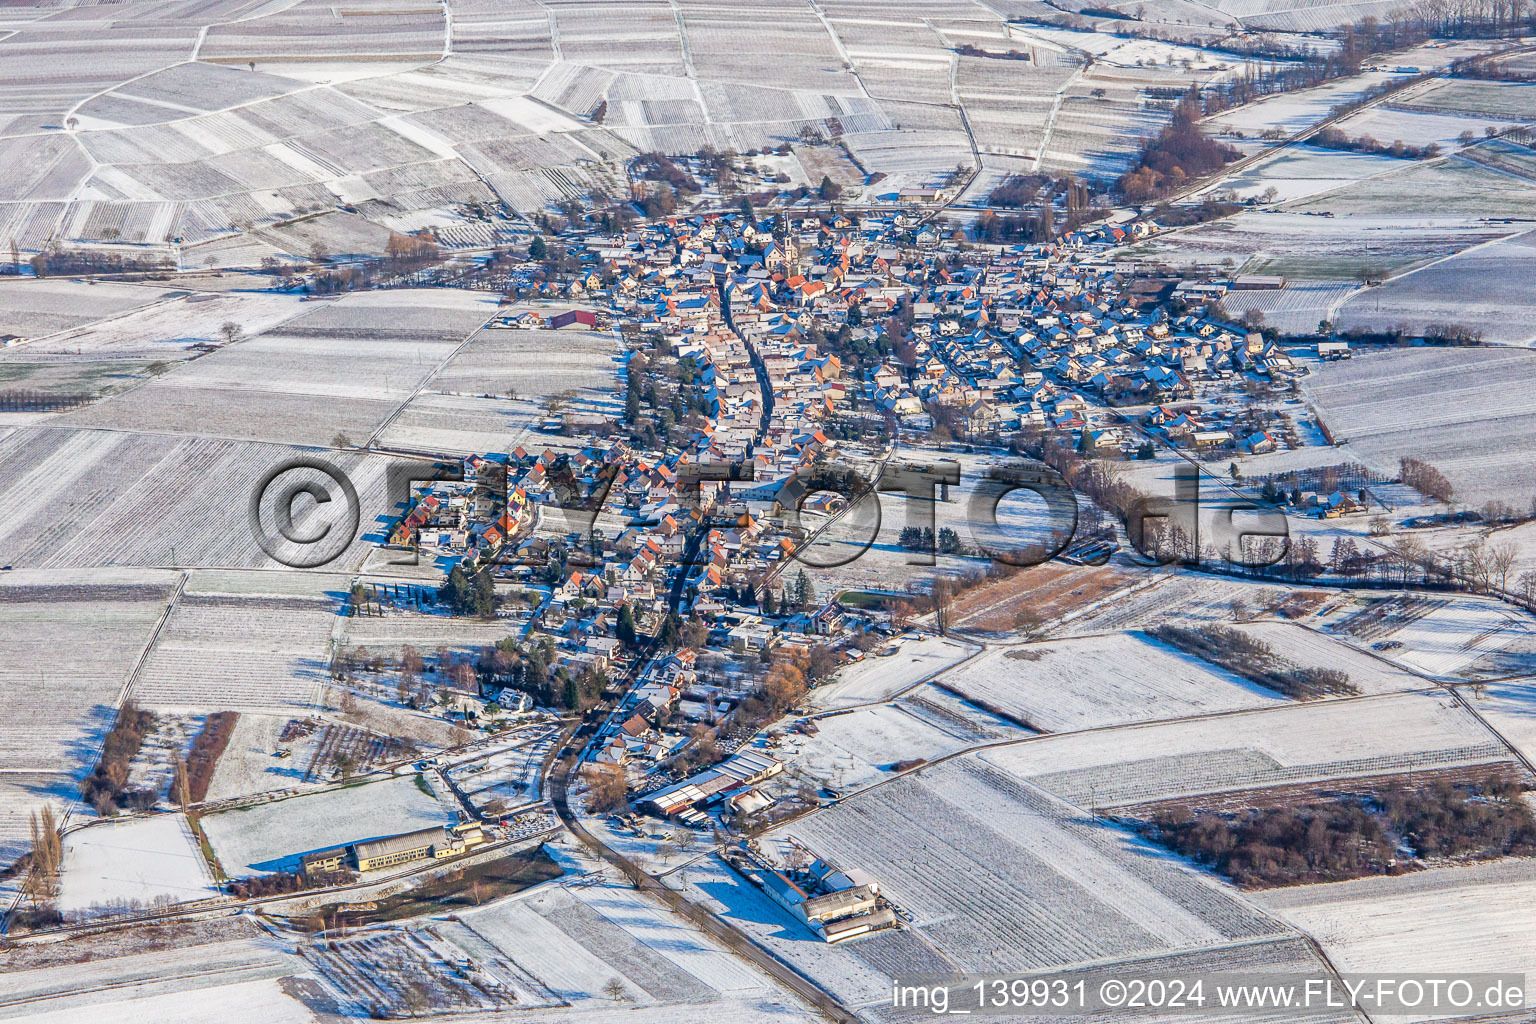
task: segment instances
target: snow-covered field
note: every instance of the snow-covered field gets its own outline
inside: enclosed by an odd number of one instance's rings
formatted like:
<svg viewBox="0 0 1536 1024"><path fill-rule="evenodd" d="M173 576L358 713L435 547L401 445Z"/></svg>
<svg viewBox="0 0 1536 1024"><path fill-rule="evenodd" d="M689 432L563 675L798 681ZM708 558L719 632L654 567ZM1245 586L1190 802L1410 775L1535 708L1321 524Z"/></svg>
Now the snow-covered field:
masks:
<svg viewBox="0 0 1536 1024"><path fill-rule="evenodd" d="M597 1014L616 1002L605 990L614 979L624 988L624 1003L640 1007L675 1004L677 1014L698 1013L697 1019L735 1020L735 1000L751 1001L764 1018L791 1018L804 1011L783 991L681 919L657 907L630 889L602 883L593 886L547 887L460 916L464 924L560 1000Z"/></svg>
<svg viewBox="0 0 1536 1024"><path fill-rule="evenodd" d="M207 800L218 801L276 790L304 786L305 767L296 755L280 760L273 755L283 745L279 739L284 724L290 720L290 715L265 714L243 711L237 720L228 744L217 764L207 792Z"/></svg>
<svg viewBox="0 0 1536 1024"><path fill-rule="evenodd" d="M294 868L301 854L359 841L395 835L436 825L455 823L455 813L427 790L417 776L407 776L353 785L249 807L215 813L200 819L202 827L225 873L233 878Z"/></svg>
<svg viewBox="0 0 1536 1024"><path fill-rule="evenodd" d="M993 649L939 678L939 684L1040 731L1061 732L1194 714L1259 707L1286 702L1284 697L1137 633Z"/></svg>
<svg viewBox="0 0 1536 1024"><path fill-rule="evenodd" d="M1508 233L1509 228L1472 222L1465 216L1438 212L1435 206L1417 207L1409 214L1400 205L1389 212L1378 211L1330 218L1306 212L1317 206L1319 212L1347 209L1348 188L1280 212L1250 210L1138 244L1127 250L1132 255L1169 261L1177 265L1231 262L1248 273L1276 273L1304 281L1357 281L1362 267L1391 272L1451 254ZM1459 202L1457 192L1440 204ZM1377 186L1375 181L1357 187Z"/></svg>
<svg viewBox="0 0 1536 1024"><path fill-rule="evenodd" d="M176 585L176 576L170 572L94 570L36 572L15 569L0 581L0 629L5 635L5 656L0 658L0 711L8 725L0 742L0 778L6 785L0 800L0 858L8 860L18 856L27 833L27 816L46 801L55 800L57 810L74 799L79 781L92 768L102 738L111 727L123 689L135 663L150 640Z"/></svg>
<svg viewBox="0 0 1536 1024"><path fill-rule="evenodd" d="M829 710L887 699L904 690L914 686L966 658L976 650L974 646L937 636L921 640L906 639L899 643L896 654L884 658L869 654L862 661L842 666L830 681L820 685L812 692L810 703L816 708Z"/></svg>
<svg viewBox="0 0 1536 1024"><path fill-rule="evenodd" d="M1128 833L1065 804L972 755L917 772L814 813L779 829L840 867L866 870L878 880L883 894L913 916L913 928L932 963L935 949L963 969L984 973L1056 968L1284 934L1285 929L1226 887Z"/></svg>
<svg viewBox="0 0 1536 1024"><path fill-rule="evenodd" d="M0 282L0 315L5 321L7 332L26 338L37 338L107 317L159 300L167 293L163 290L110 282L100 282L87 285L79 281L10 277Z"/></svg>
<svg viewBox="0 0 1536 1024"><path fill-rule="evenodd" d="M1427 613L1386 631L1373 630L1362 636L1354 636L1345 630L1346 621L1336 619L1330 623L1340 638L1360 646L1370 643L1386 642L1401 645L1378 652L1384 657L1435 678L1452 679L1482 674L1471 670L1472 663L1523 640L1528 641L1533 632L1531 619L1508 605L1494 600L1467 596L1457 596L1432 605Z"/></svg>
<svg viewBox="0 0 1536 1024"><path fill-rule="evenodd" d="M1521 350L1482 348L1429 348L1361 354L1346 362L1330 363L1304 379L1304 387L1337 439L1348 442L1341 454L1395 477L1400 457L1415 457L1431 463L1450 479L1459 499L1473 505L1496 499L1523 507L1536 490L1536 460L1531 439L1536 436L1536 353Z"/></svg>
<svg viewBox="0 0 1536 1024"><path fill-rule="evenodd" d="M1212 126L1229 131L1235 129L1252 138L1271 128L1289 134L1299 131L1325 118L1335 105L1357 101L1366 90L1393 78L1390 74L1371 72L1343 79L1310 89L1273 96L1214 116L1209 122Z"/></svg>
<svg viewBox="0 0 1536 1024"><path fill-rule="evenodd" d="M78 830L65 836L60 911L89 915L93 908L109 909L115 903L137 903L147 907L159 901L183 902L215 895L219 891L183 814L163 814L145 818L123 819Z"/></svg>
<svg viewBox="0 0 1536 1024"><path fill-rule="evenodd" d="M283 326L195 360L134 389L71 415L68 421L85 425L326 445L342 434L350 443L363 443L495 308L477 293L441 289L356 293L331 303L313 304Z"/></svg>
<svg viewBox="0 0 1536 1024"><path fill-rule="evenodd" d="M260 548L250 522L248 503L267 473L315 454L284 445L115 431L36 426L19 428L0 438L0 502L7 510L7 520L0 524L0 564L54 568L102 565L268 566L275 564ZM372 548L373 526L384 511L385 471L391 460L382 456L328 452L322 460L351 479L360 501L358 534L330 565L334 570L357 566ZM346 502L337 499L318 514L300 504L293 511L297 530L314 531L323 515L337 514L336 527L344 526ZM334 494L336 484L314 474L299 479L313 479ZM292 547L278 547L280 553L297 554ZM273 501L282 489L266 492ZM274 519L265 520L275 536ZM283 486L296 481L285 476Z"/></svg>
<svg viewBox="0 0 1536 1024"><path fill-rule="evenodd" d="M971 736L953 734L931 721L909 713L900 704L869 707L817 719L818 733L800 741L788 761L794 766L838 789L862 788L888 772L894 763L916 759L928 760L966 748L975 741Z"/></svg>
<svg viewBox="0 0 1536 1024"><path fill-rule="evenodd" d="M1343 972L1431 973L1438 975L1509 972L1526 975L1526 1006L1536 994L1536 920L1527 910L1536 894L1536 863L1524 858L1473 866L1442 868L1396 876L1272 890L1256 898L1279 916L1315 936L1337 969Z"/></svg>
<svg viewBox="0 0 1536 1024"><path fill-rule="evenodd" d="M56 999L28 1009L25 1019L38 1024L98 1024L105 1019L120 1024L204 1024L212 1018L224 1024L313 1024L315 1017L307 1007L287 993L278 979L237 982L211 988L189 988L178 991L139 993L114 1001L79 1001L59 1009Z"/></svg>
<svg viewBox="0 0 1536 1024"><path fill-rule="evenodd" d="M343 584L337 577L299 572L228 573L194 572L143 666L134 692L146 707L200 708L206 711L312 705L329 678L330 642L344 601ZM250 593L252 584L260 585L261 593Z"/></svg>
<svg viewBox="0 0 1536 1024"><path fill-rule="evenodd" d="M1374 652L1368 653L1332 637L1293 623L1276 621L1232 624L1236 628L1270 645L1279 656L1307 668L1330 668L1346 672L1352 685L1362 694L1379 694L1426 687L1426 682L1422 677L1396 667Z"/></svg>
<svg viewBox="0 0 1536 1024"><path fill-rule="evenodd" d="M168 361L188 359L190 346L199 342L219 342L219 327L227 321L240 324L248 336L269 330L303 313L307 307L296 295L253 292L229 292L225 293L202 293L158 301L76 326L70 326L6 351L2 359L65 358L82 355L117 358L144 358Z"/></svg>
<svg viewBox="0 0 1536 1024"><path fill-rule="evenodd" d="M1384 329L1406 326L1410 332L1426 332L1436 325L1458 325L1478 331L1487 342L1530 346L1536 341L1536 233L1529 232L1506 240L1493 242L1395 278L1382 285L1357 294L1341 306L1336 322L1341 329L1356 327ZM1529 201L1536 201L1536 188L1527 193Z"/></svg>
<svg viewBox="0 0 1536 1024"><path fill-rule="evenodd" d="M981 758L1080 806L1118 806L1194 795L1313 781L1507 761L1510 753L1485 726L1455 703L1447 693L1429 692L1309 703L1193 721L1154 724L1075 735L1050 736L984 752Z"/></svg>
<svg viewBox="0 0 1536 1024"><path fill-rule="evenodd" d="M1377 233L1394 227L1455 226L1459 224L1484 232L1484 238L1506 235L1517 229L1498 223L1479 223L1520 217L1536 196L1536 183L1512 170L1518 168L1517 157L1506 155L1513 147L1485 144L1432 160L1397 160L1387 157L1370 157L1385 161L1382 172L1359 180L1347 180L1330 190L1284 205L1287 212L1331 215L1334 231L1343 238L1357 236L1396 268L1448 254L1437 245L1426 245L1418 255L1407 250L1400 256L1390 244L1391 236Z"/></svg>
<svg viewBox="0 0 1536 1024"><path fill-rule="evenodd" d="M1264 197L1272 187L1279 201L1287 202L1331 192L1365 179L1402 170L1406 166L1404 161L1383 156L1328 150L1306 145L1299 145L1285 149L1271 159L1261 161L1222 179L1221 188L1235 190L1240 198Z"/></svg>

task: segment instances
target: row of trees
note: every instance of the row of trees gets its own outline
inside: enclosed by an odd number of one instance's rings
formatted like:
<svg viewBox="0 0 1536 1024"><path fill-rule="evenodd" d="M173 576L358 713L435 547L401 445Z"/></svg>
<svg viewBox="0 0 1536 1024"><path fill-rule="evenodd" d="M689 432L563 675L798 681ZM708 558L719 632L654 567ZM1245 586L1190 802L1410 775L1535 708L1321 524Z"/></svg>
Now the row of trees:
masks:
<svg viewBox="0 0 1536 1024"><path fill-rule="evenodd" d="M1337 150L1387 156L1403 159L1432 159L1440 155L1441 147L1433 142L1424 146L1407 145L1400 139L1388 144L1380 142L1370 135L1363 135L1353 139L1340 129L1330 127L1318 133L1310 141L1318 147Z"/></svg>
<svg viewBox="0 0 1536 1024"><path fill-rule="evenodd" d="M1417 458L1403 457L1400 461L1400 480L1430 498L1449 504L1454 500L1454 489L1448 479L1434 466Z"/></svg>

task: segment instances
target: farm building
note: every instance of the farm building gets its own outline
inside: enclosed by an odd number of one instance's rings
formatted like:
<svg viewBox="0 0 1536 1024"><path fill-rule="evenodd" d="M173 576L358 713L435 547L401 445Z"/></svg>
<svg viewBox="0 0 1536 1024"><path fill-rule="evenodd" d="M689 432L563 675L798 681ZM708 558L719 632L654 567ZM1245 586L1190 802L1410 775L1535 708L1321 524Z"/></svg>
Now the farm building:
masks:
<svg viewBox="0 0 1536 1024"><path fill-rule="evenodd" d="M896 915L890 908L881 905L878 885L870 882L813 894L782 872L767 868L747 873L773 900L815 932L829 944L894 925Z"/></svg>
<svg viewBox="0 0 1536 1024"><path fill-rule="evenodd" d="M750 785L776 774L784 768L782 762L762 754L751 751L743 751L708 770L651 794L642 801L641 806L665 817L682 814L696 804L745 785Z"/></svg>
<svg viewBox="0 0 1536 1024"><path fill-rule="evenodd" d="M1240 275L1235 278L1232 285L1233 290L1279 290L1284 288L1286 283L1285 277L1281 275L1254 275Z"/></svg>
<svg viewBox="0 0 1536 1024"><path fill-rule="evenodd" d="M300 867L301 874L306 878L338 872L348 865L349 851L348 847L336 847L306 854L301 858Z"/></svg>
<svg viewBox="0 0 1536 1024"><path fill-rule="evenodd" d="M595 329L597 325L596 315L590 311L576 310L572 310L552 316L548 322L550 328L558 330L563 329Z"/></svg>

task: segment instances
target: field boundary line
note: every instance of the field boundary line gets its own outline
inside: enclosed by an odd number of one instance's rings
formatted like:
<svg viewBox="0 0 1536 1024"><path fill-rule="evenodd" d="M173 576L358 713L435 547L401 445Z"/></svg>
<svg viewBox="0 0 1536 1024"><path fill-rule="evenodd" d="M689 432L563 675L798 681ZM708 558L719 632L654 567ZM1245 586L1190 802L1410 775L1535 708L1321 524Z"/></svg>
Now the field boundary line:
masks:
<svg viewBox="0 0 1536 1024"><path fill-rule="evenodd" d="M427 374L420 380L416 386L369 436L360 448L365 451L371 451L381 435L386 431L405 409L425 391L429 383L436 378L457 355L500 313L499 309L495 312L489 315L475 328L467 332L464 338Z"/></svg>

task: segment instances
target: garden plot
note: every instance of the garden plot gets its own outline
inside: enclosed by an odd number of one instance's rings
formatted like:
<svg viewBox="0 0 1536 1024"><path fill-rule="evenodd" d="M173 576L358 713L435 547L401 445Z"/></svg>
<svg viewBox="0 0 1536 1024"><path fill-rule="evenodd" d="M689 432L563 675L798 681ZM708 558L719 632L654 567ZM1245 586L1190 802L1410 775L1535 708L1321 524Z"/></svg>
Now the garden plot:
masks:
<svg viewBox="0 0 1536 1024"><path fill-rule="evenodd" d="M1412 334L1450 323L1475 330L1488 342L1536 346L1536 234L1528 234L1481 246L1401 276L1353 296L1339 308L1337 323L1341 329L1360 327L1377 330L1404 327ZM1536 202L1536 191L1531 191L1530 199Z"/></svg>
<svg viewBox="0 0 1536 1024"><path fill-rule="evenodd" d="M1508 972L1526 975L1526 1006L1536 995L1536 922L1527 911L1536 893L1536 873L1530 860L1519 859L1472 866L1440 868L1403 875L1278 889L1255 897L1278 915L1316 938L1337 970L1344 972L1431 972L1441 977L1471 972Z"/></svg>
<svg viewBox="0 0 1536 1024"><path fill-rule="evenodd" d="M940 677L936 683L992 711L1039 731L1058 732L1265 706L1286 701L1281 695L1135 633L993 649Z"/></svg>
<svg viewBox="0 0 1536 1024"><path fill-rule="evenodd" d="M85 565L184 565L250 567L276 564L258 545L249 517L248 502L266 474L308 453L287 446L39 426L19 428L0 439L0 497L10 516L0 527L0 564L60 568ZM384 517L386 457L336 452L325 460L354 483L359 503L359 531L329 566L338 572L358 565L381 537L377 526ZM345 501L334 501L325 506L295 507L295 525L300 532L316 530L327 514L344 512ZM334 490L335 482L300 470L300 476ZM277 549L288 558L304 553L289 546ZM344 531L348 524L343 517L333 522Z"/></svg>
<svg viewBox="0 0 1536 1024"><path fill-rule="evenodd" d="M215 581L194 573L176 604L141 671L134 694L146 706L218 710L313 705L330 675L330 647L345 595L327 592L335 578L301 573L258 573L268 585L264 594L228 593Z"/></svg>
<svg viewBox="0 0 1536 1024"><path fill-rule="evenodd" d="M969 656L976 649L970 645L941 637L932 637L921 640L905 639L896 644L896 654L884 657L868 655L862 661L842 666L831 680L818 686L811 695L810 702L815 707L829 710L888 699L928 679Z"/></svg>
<svg viewBox="0 0 1536 1024"><path fill-rule="evenodd" d="M17 279L0 284L0 316L6 332L26 338L36 338L120 314L163 298L168 294L162 290L134 285L105 282L87 285L77 281L54 279Z"/></svg>
<svg viewBox="0 0 1536 1024"><path fill-rule="evenodd" d="M217 763L205 798L212 802L302 786L305 766L297 753L281 760L275 757L276 751L285 745L280 738L292 716L242 712L237 720L226 748Z"/></svg>
<svg viewBox="0 0 1536 1024"><path fill-rule="evenodd" d="M99 571L43 574L17 569L0 581L0 628L6 637L6 656L0 659L0 707L10 727L0 748L0 859L7 862L19 854L27 832L26 815L48 801L73 802L79 780L92 769L102 738L112 725L121 695L134 666L149 643L175 588L176 577L172 573Z"/></svg>
<svg viewBox="0 0 1536 1024"><path fill-rule="evenodd" d="M456 786L476 808L498 813L537 800L540 796L543 758L556 737L554 733L546 729L520 737L514 746L481 759L449 769L448 774Z"/></svg>
<svg viewBox="0 0 1536 1024"><path fill-rule="evenodd" d="M302 854L341 845L455 823L455 811L437 799L420 776L405 776L277 800L266 804L218 812L201 817L200 823L223 870L232 878L295 869Z"/></svg>
<svg viewBox="0 0 1536 1024"><path fill-rule="evenodd" d="M843 869L857 867L877 878L883 895L912 916L912 927L948 960L966 972L1001 973L1057 968L1282 935L1287 930L1227 888L1208 879L1178 859L969 755L917 772L809 815L779 830Z"/></svg>
<svg viewBox="0 0 1536 1024"><path fill-rule="evenodd" d="M10 350L1 359L31 359L88 355L97 357L178 360L188 358L192 344L218 342L220 326L226 322L238 323L247 334L268 330L306 310L297 296L255 292L202 293L155 302L114 315L110 313L87 324L69 327Z"/></svg>
<svg viewBox="0 0 1536 1024"><path fill-rule="evenodd" d="M1536 385L1536 353L1521 350L1474 348L1426 348L1355 356L1352 360L1327 364L1303 380L1303 385L1336 438L1347 442L1342 454L1383 473L1396 476L1401 457L1419 458L1437 467L1452 482L1459 500L1475 506L1492 499L1521 503L1536 490Z"/></svg>
<svg viewBox="0 0 1536 1024"><path fill-rule="evenodd" d="M497 963L482 963L467 971L459 966L463 951L438 937L442 930L430 927L426 929L395 929L370 931L356 937L317 942L300 947L300 953L352 1016L382 1016L408 1009L414 1017L418 1005L428 1013L493 1012L511 1004L527 1004L515 987L517 975L499 970Z"/></svg>
<svg viewBox="0 0 1536 1024"><path fill-rule="evenodd" d="M209 897L219 892L184 815L164 814L149 817L117 820L74 831L65 837L60 911L87 917L113 909L181 902Z"/></svg>
<svg viewBox="0 0 1536 1024"><path fill-rule="evenodd" d="M153 727L144 738L141 747L128 764L128 776L132 781L132 788L152 791L170 799L173 795L172 789L177 761L185 758L193 742L205 723L205 716L156 713Z"/></svg>
<svg viewBox="0 0 1536 1024"><path fill-rule="evenodd" d="M984 752L980 757L1077 805L1102 808L1283 785L1508 762L1510 753L1483 724L1441 692L1395 694L1355 700L1317 702L1193 721L1158 723L1077 735L1051 736Z"/></svg>

